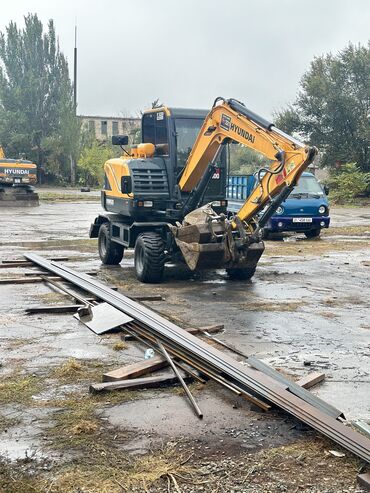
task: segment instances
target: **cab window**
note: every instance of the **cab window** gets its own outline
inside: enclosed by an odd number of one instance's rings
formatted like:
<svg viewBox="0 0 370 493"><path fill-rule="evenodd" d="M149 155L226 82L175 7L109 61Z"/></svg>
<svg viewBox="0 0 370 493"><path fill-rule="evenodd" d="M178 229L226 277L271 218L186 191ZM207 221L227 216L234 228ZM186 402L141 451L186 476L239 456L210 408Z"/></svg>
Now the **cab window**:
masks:
<svg viewBox="0 0 370 493"><path fill-rule="evenodd" d="M176 132L177 154L177 168L184 168L185 164L193 146L200 129L204 121L200 119L179 118L175 120Z"/></svg>
<svg viewBox="0 0 370 493"><path fill-rule="evenodd" d="M184 118L179 118L175 120L176 134L177 156L177 167L180 169L184 168L204 120L200 119ZM221 155L217 158L216 164L221 165Z"/></svg>
<svg viewBox="0 0 370 493"><path fill-rule="evenodd" d="M155 145L164 144L168 144L167 118L163 110L158 112L148 113L143 116L142 123L142 138L143 143L151 143Z"/></svg>

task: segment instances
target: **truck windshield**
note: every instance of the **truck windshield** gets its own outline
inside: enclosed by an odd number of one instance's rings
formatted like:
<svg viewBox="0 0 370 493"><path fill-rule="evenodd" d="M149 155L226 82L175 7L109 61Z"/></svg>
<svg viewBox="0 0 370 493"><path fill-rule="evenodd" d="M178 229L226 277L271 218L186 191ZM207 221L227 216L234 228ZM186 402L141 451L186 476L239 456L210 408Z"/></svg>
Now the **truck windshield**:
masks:
<svg viewBox="0 0 370 493"><path fill-rule="evenodd" d="M294 189L290 195L291 196L314 195L323 195L323 190L318 182L314 176L301 176L298 182L298 184Z"/></svg>

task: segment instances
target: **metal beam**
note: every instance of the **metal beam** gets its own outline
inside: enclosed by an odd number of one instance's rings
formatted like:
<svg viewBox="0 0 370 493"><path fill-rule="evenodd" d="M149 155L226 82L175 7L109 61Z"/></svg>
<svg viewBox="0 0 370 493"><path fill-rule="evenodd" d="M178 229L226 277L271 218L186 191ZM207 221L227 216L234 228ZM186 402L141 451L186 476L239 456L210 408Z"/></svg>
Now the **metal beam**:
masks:
<svg viewBox="0 0 370 493"><path fill-rule="evenodd" d="M83 274L53 262L49 262L36 254L24 254L27 259L56 274L105 301L138 321L160 341L176 349L180 353L188 355L200 367L210 368L226 377L229 381L266 399L326 436L338 443L363 459L370 462L370 440L346 426L342 423L293 394L272 378L256 370L242 365L234 359L213 347L146 307L107 287L102 283Z"/></svg>

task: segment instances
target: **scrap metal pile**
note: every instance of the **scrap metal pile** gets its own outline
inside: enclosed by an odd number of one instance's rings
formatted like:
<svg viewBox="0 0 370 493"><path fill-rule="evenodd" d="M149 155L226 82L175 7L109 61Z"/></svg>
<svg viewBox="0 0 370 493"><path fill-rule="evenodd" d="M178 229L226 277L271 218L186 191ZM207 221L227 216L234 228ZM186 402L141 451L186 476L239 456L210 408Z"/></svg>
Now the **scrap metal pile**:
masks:
<svg viewBox="0 0 370 493"><path fill-rule="evenodd" d="M266 410L275 405L352 452L366 461L370 463L370 439L355 431L346 424L343 413L285 377L255 358L245 356L245 361L241 362L212 346L198 337L156 313L147 307L107 286L86 274L75 271L57 262L47 260L38 255L30 253L25 255L26 259L44 270L86 292L102 302L110 311L103 309L103 313L109 314L104 321L106 326L112 325L108 317L115 316L113 325L119 326L129 334L157 351L160 356L157 357L158 368L169 363L186 390L185 382L177 367L187 374L202 381L209 378L226 387L235 393L243 396ZM93 321L95 312L100 309L91 304L83 307L79 315L82 321L84 316ZM187 394L199 418L203 413L188 390ZM112 388L120 388L118 381L110 383Z"/></svg>

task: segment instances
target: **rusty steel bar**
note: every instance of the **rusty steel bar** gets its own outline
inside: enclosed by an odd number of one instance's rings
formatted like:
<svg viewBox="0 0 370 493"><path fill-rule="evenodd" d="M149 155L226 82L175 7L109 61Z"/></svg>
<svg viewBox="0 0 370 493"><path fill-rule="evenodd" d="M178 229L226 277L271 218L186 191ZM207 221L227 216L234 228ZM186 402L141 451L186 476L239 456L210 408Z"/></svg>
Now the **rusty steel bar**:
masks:
<svg viewBox="0 0 370 493"><path fill-rule="evenodd" d="M176 367L168 353L162 344L158 341L157 342L158 346L160 349L162 353L167 360L173 371L180 382L185 392L195 411L199 419L203 419L203 414L185 382L181 375L178 371Z"/></svg>

